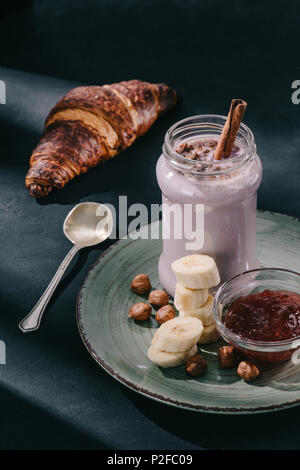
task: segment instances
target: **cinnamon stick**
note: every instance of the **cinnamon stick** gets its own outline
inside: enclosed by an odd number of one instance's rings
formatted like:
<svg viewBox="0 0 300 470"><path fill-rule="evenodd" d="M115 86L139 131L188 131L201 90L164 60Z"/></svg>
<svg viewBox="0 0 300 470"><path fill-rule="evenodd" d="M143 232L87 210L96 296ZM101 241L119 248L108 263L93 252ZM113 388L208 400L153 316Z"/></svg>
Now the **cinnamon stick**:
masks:
<svg viewBox="0 0 300 470"><path fill-rule="evenodd" d="M230 155L235 142L236 136L240 126L247 104L244 100L240 99L232 99L230 109L224 126L214 154L214 159L219 160L223 158L228 158Z"/></svg>

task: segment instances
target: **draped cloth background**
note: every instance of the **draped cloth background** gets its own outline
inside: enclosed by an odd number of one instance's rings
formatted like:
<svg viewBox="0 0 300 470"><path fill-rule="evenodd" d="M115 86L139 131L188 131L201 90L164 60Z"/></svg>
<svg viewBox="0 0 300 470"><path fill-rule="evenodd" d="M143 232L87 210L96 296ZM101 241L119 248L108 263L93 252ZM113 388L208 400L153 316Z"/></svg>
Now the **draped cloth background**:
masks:
<svg viewBox="0 0 300 470"><path fill-rule="evenodd" d="M300 408L258 416L217 416L185 412L151 401L124 388L94 363L81 342L75 320L76 293L88 269L110 242L82 252L74 262L53 298L38 334L24 335L17 328L18 321L30 310L45 288L70 246L62 231L63 218L74 204L87 200L116 204L119 195L128 195L128 203L159 203L160 195L155 178L155 166L167 128L176 121L193 114L210 113L226 114L232 97L241 97L249 102L244 121L253 130L265 172L258 200L259 208L281 212L300 217L300 190L299 125L300 107L291 103L291 82L300 78L298 44L299 2L287 1L281 6L267 1L255 4L249 0L173 1L81 1L33 2L32 6L0 19L0 79L7 83L6 105L0 105L0 209L1 271L0 294L1 298L0 337L7 344L7 364L0 366L0 448L113 448L118 449L269 448L299 448L297 424ZM38 141L47 112L64 93L75 85L110 83L137 77L154 82L165 81L181 93L182 100L176 109L159 120L147 134L122 154L73 181L64 189L38 202L29 197L24 184L30 153Z"/></svg>

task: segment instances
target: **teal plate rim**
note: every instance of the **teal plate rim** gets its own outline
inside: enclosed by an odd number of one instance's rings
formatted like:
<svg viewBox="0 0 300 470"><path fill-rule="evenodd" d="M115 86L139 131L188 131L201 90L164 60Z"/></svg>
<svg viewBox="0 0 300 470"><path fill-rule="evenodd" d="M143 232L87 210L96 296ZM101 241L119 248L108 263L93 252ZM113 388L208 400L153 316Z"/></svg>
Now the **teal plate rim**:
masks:
<svg viewBox="0 0 300 470"><path fill-rule="evenodd" d="M106 255L123 241L129 237L118 240L105 250L89 268L79 288L76 301L76 320L78 329L83 343L87 350L96 362L110 375L123 385L136 392L146 397L161 403L170 405L174 407L192 411L202 412L216 414L253 414L279 411L300 405L300 398L295 400L281 403L276 405L253 407L248 408L246 407L227 407L213 406L197 405L173 399L160 394L154 393L149 390L139 386L118 373L107 363L101 358L91 345L86 335L84 326L81 319L81 301L84 288L93 269ZM280 215L300 222L300 218L278 212L263 210L256 211L260 213Z"/></svg>

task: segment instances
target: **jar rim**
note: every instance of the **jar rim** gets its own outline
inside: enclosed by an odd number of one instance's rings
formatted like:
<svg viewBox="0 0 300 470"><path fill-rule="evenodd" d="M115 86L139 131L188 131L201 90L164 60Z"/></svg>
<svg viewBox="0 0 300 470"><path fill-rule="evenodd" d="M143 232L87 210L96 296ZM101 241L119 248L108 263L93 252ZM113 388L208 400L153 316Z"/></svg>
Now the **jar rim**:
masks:
<svg viewBox="0 0 300 470"><path fill-rule="evenodd" d="M176 152L172 143L172 139L176 134L185 130L188 131L195 127L202 128L211 126L210 132L214 130L216 135L220 135L227 118L227 116L214 114L203 114L201 115L196 115L185 118L173 124L166 132L163 147L163 154L170 162L173 166L180 170L188 170L201 176L207 176L227 173L239 168L250 159L256 151L254 136L250 128L243 123L241 123L238 131L237 138L245 143L245 150L237 156L222 160L216 160L207 162L203 161L191 160ZM197 138L197 134L193 137Z"/></svg>

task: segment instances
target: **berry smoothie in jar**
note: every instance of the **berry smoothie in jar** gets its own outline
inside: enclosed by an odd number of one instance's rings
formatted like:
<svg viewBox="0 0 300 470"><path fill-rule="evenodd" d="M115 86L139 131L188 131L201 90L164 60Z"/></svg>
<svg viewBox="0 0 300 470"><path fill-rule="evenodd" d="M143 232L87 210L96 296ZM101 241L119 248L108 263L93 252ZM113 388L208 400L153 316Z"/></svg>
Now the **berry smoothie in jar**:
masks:
<svg viewBox="0 0 300 470"><path fill-rule="evenodd" d="M162 193L162 218L163 248L159 262L159 276L161 285L170 295L174 296L176 281L170 264L178 258L195 253L202 253L214 258L220 273L221 283L246 270L258 268L259 264L256 251L256 218L257 192L262 176L262 165L257 153L253 134L246 125L240 124L229 156L216 159L216 150L219 145L229 118L219 115L201 115L187 118L174 124L166 133L162 154L158 161L156 170L158 183ZM192 233L185 230L187 226L192 227ZM193 244L191 234L196 237Z"/></svg>

